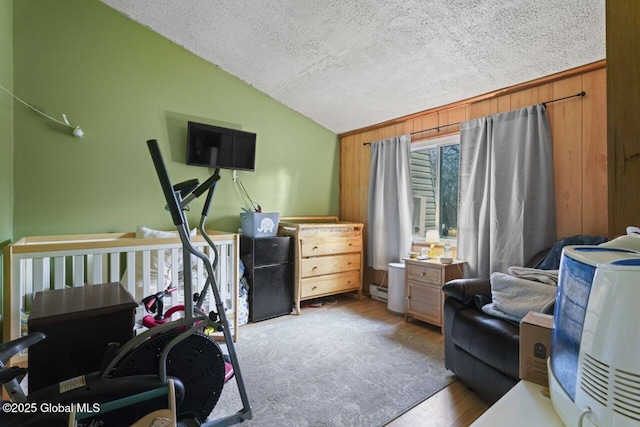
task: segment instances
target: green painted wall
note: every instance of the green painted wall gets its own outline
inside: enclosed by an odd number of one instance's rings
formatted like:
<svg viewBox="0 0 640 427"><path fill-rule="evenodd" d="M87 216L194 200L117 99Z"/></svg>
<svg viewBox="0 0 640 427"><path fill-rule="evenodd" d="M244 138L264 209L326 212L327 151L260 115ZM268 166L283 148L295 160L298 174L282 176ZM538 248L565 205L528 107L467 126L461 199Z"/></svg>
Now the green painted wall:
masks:
<svg viewBox="0 0 640 427"><path fill-rule="evenodd" d="M12 238L13 231L13 98L6 92L0 89L0 244ZM0 84L11 92L13 84L13 64L12 35L13 29L12 20L13 0L0 0Z"/></svg>
<svg viewBox="0 0 640 427"><path fill-rule="evenodd" d="M3 267L2 247L9 243L13 235L13 98L3 90L0 89L0 319L2 311ZM11 91L13 86L13 0L0 0L0 85Z"/></svg>
<svg viewBox="0 0 640 427"><path fill-rule="evenodd" d="M195 177L203 181L212 170L185 165L186 123L190 120L238 128L258 133L256 172L239 172L239 176L252 197L267 211L278 211L285 215L338 215L338 136L315 123L96 0L21 0L14 3L13 44L14 88L17 95L57 119L64 112L72 124L81 126L86 134L82 139L73 138L71 129L47 120L19 104L14 111L14 199L13 238L36 235L131 231L138 225L168 229L172 226L145 142L152 138L158 140L173 183ZM234 232L239 226L239 214L242 203L229 171L223 171L207 227ZM192 226L196 225L201 205L198 201L189 216Z"/></svg>

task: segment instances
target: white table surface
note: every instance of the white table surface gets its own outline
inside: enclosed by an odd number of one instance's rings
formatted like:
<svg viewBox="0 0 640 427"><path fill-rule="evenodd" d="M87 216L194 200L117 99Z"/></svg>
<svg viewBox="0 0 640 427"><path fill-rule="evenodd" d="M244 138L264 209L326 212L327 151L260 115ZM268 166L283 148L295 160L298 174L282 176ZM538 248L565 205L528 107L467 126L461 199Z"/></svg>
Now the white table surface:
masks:
<svg viewBox="0 0 640 427"><path fill-rule="evenodd" d="M546 387L527 381L522 380L473 423L471 427L511 427L516 425L520 427L564 427L564 425L556 413L550 398L545 395L542 392Z"/></svg>

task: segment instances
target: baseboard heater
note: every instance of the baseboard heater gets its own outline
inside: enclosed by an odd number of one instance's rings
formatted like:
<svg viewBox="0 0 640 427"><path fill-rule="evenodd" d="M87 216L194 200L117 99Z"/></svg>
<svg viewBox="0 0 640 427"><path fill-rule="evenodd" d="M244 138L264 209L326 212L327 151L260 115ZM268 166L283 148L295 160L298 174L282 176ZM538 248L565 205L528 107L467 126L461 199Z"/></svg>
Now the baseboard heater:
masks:
<svg viewBox="0 0 640 427"><path fill-rule="evenodd" d="M386 303L388 300L388 289L385 287L380 286L375 284L370 284L369 289L370 296L374 299Z"/></svg>

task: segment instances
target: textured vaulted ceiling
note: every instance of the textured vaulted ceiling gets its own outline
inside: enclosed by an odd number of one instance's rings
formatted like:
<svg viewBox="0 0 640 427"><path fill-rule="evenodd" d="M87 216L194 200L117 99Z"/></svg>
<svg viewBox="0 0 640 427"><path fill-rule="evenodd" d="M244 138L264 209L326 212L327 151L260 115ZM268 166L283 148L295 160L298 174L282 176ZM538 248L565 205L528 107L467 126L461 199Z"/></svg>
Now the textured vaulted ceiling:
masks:
<svg viewBox="0 0 640 427"><path fill-rule="evenodd" d="M101 0L110 6L331 130L340 133L475 96L596 61L605 58L605 0L245 0Z"/></svg>

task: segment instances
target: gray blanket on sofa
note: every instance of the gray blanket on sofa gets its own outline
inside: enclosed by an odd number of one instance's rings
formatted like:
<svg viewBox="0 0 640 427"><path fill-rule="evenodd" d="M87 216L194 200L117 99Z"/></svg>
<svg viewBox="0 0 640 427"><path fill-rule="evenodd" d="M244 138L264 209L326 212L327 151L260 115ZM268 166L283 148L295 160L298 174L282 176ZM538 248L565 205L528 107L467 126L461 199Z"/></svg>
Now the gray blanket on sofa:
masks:
<svg viewBox="0 0 640 427"><path fill-rule="evenodd" d="M545 313L549 313L554 305L557 288L557 270L541 270L511 267L508 274L495 272L490 276L492 296L492 303L484 305L482 309L485 313L495 316L518 322L530 311Z"/></svg>

